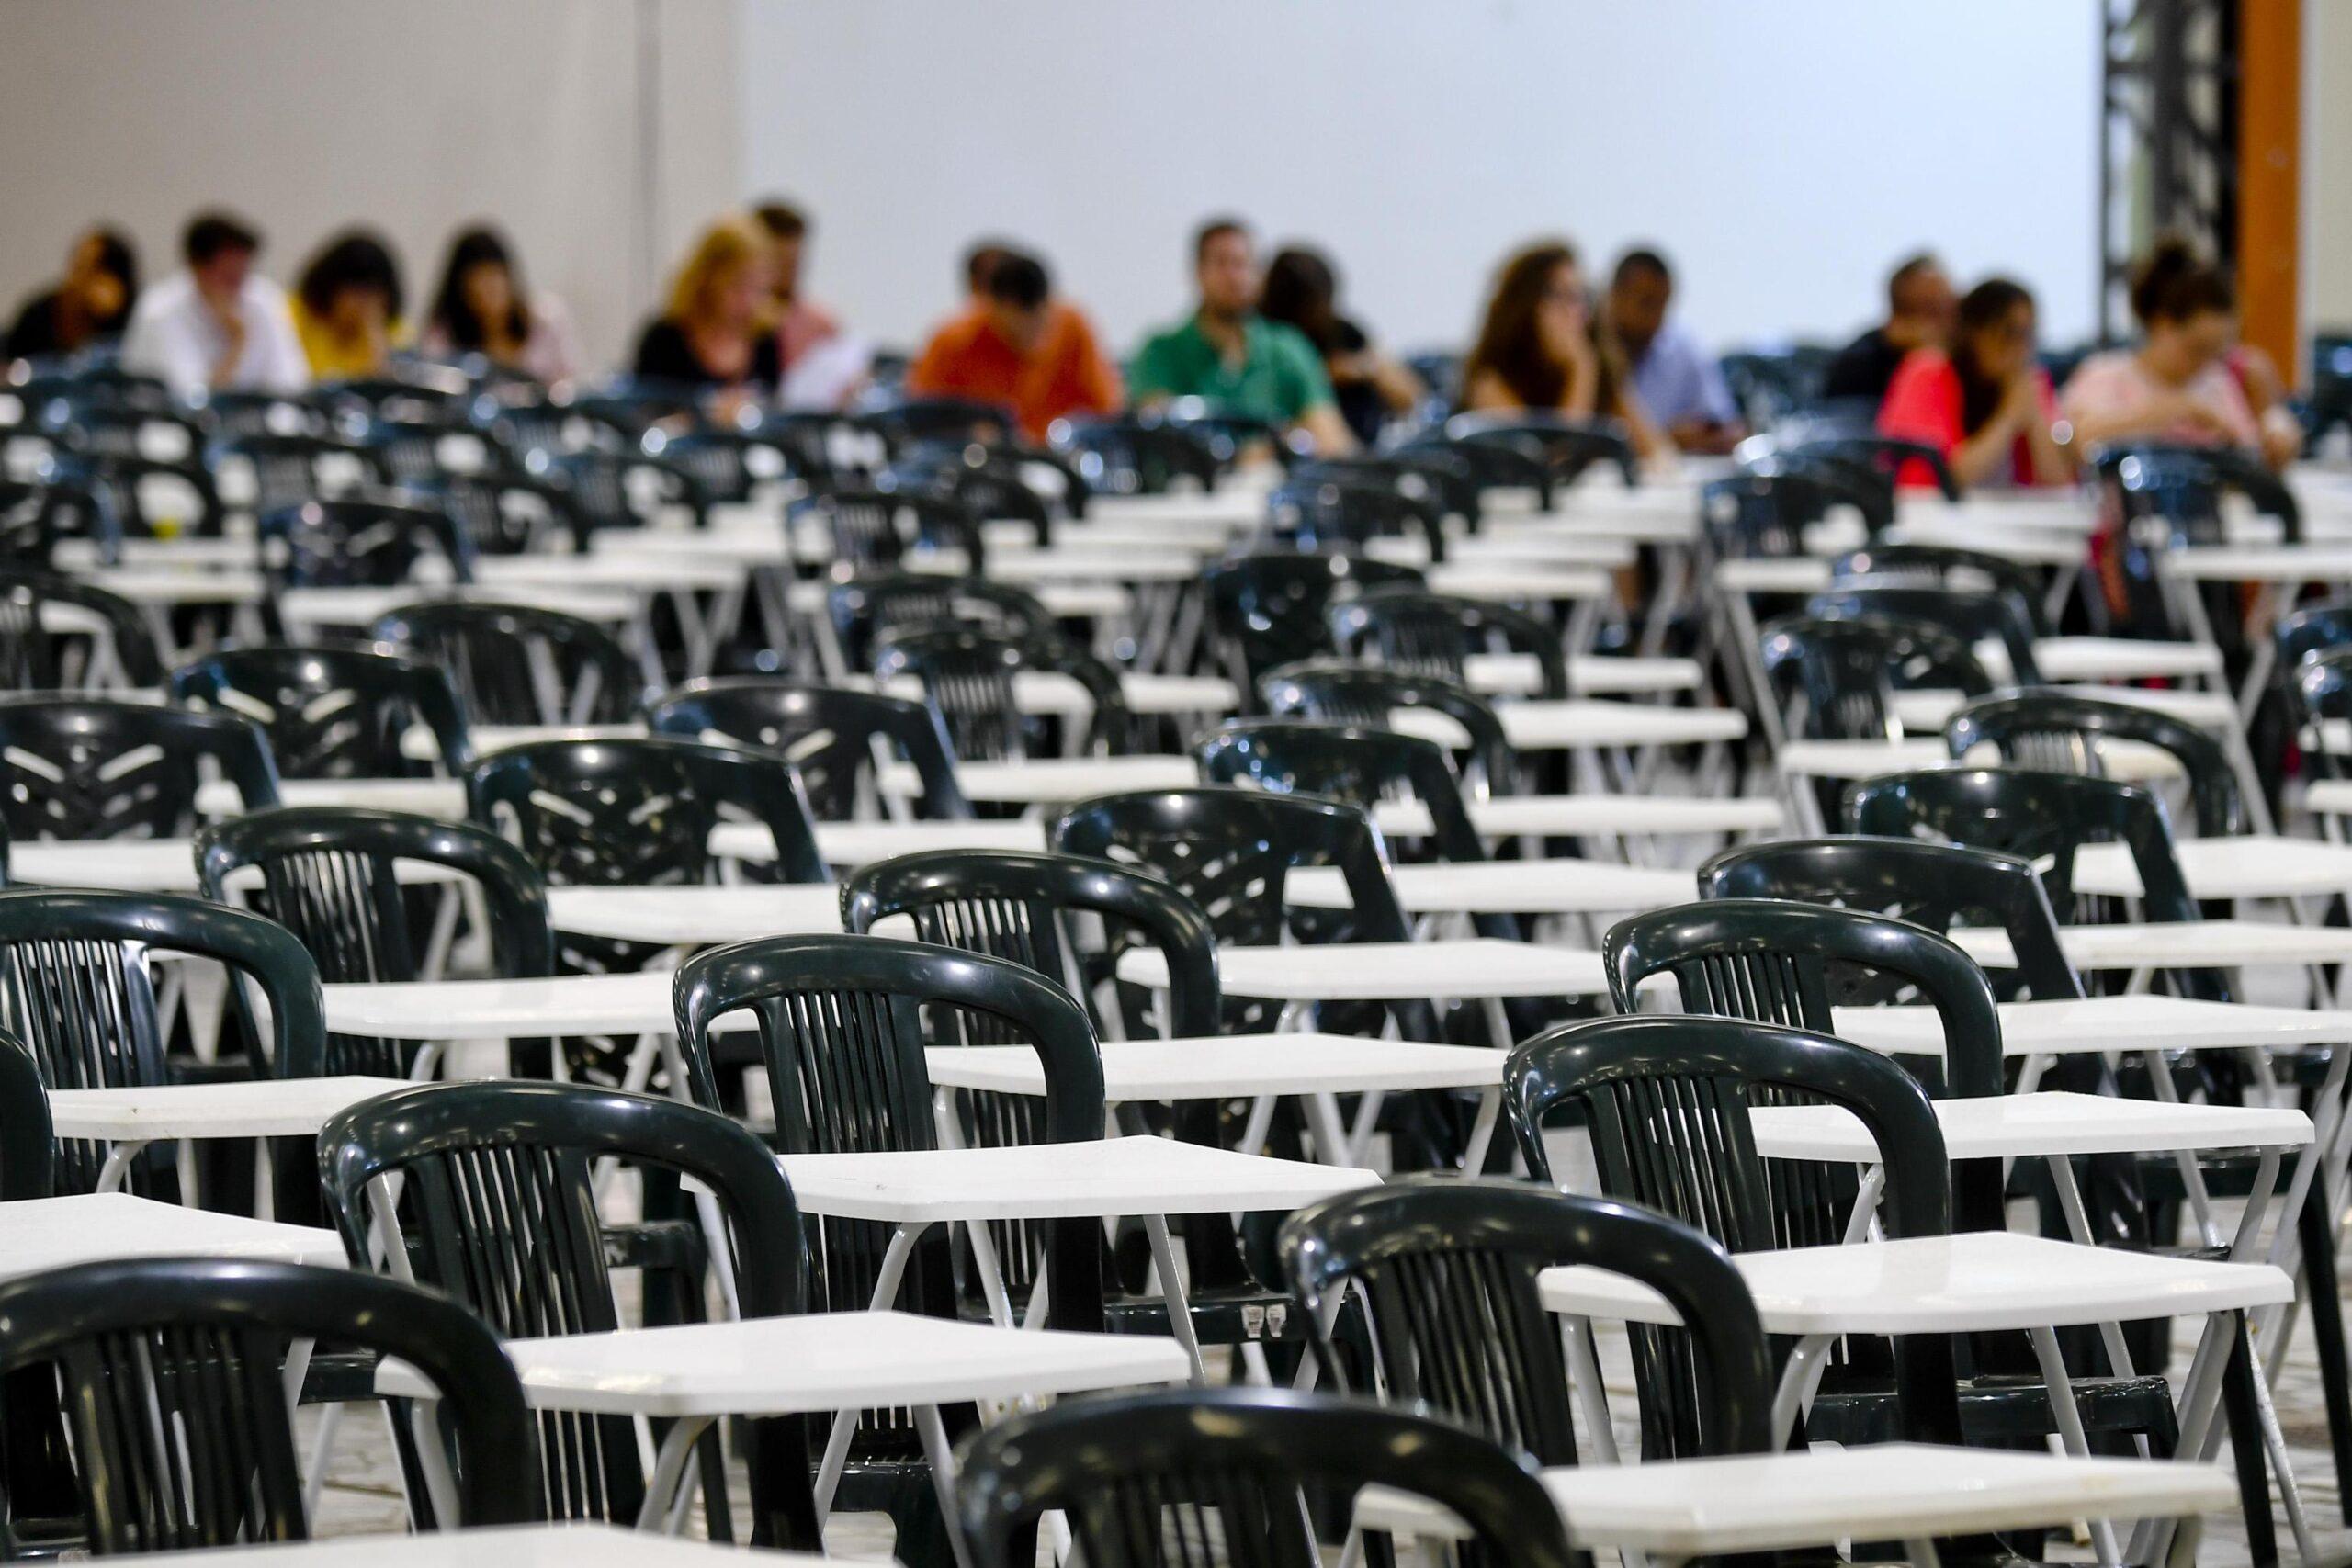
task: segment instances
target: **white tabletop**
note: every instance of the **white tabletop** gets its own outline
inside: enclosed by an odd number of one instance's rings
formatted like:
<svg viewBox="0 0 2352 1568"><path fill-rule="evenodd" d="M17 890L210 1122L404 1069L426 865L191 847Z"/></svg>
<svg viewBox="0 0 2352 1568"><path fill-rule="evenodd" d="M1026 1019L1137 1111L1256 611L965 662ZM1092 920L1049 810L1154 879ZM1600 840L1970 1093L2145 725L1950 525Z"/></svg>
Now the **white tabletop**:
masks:
<svg viewBox="0 0 2352 1568"><path fill-rule="evenodd" d="M1227 486L1206 492L1191 491L1134 495L1098 493L1090 498L1087 510L1088 521L1155 521L1162 519L1215 520L1238 529L1263 520L1268 503L1262 489Z"/></svg>
<svg viewBox="0 0 2352 1568"><path fill-rule="evenodd" d="M409 1080L375 1077L336 1077L54 1090L48 1097L56 1136L119 1141L294 1136L315 1134L328 1120L354 1105L410 1086Z"/></svg>
<svg viewBox="0 0 2352 1568"><path fill-rule="evenodd" d="M1101 1043L1106 1098L1111 1102L1198 1100L1246 1096L1497 1088L1501 1082L1504 1054L1488 1048L1412 1043L1307 1032L1285 1032ZM1017 1046L930 1047L925 1054L933 1086L1041 1096L1046 1091L1043 1066L1034 1049Z"/></svg>
<svg viewBox="0 0 2352 1568"><path fill-rule="evenodd" d="M2160 552L2156 558L2160 570L2176 577L2193 581L2260 582L2284 585L2352 578L2352 545L2186 546Z"/></svg>
<svg viewBox="0 0 2352 1568"><path fill-rule="evenodd" d="M1736 709L1682 707L1599 699L1574 698L1566 700L1530 700L1498 704L1497 710L1508 742L1520 750L1566 750L1737 740L1747 734L1746 716ZM1396 728L1457 744L1462 732L1451 720L1428 709L1410 709L1397 714ZM1430 720L1441 721L1444 730L1437 732Z"/></svg>
<svg viewBox="0 0 2352 1568"><path fill-rule="evenodd" d="M503 604L520 602L612 626L627 625L637 614L635 599L608 590L564 586L556 581L533 580L492 585L457 585L344 586L288 589L278 597L282 615L294 626L368 626L388 614L419 604L457 601Z"/></svg>
<svg viewBox="0 0 2352 1568"><path fill-rule="evenodd" d="M944 850L1045 851L1045 825L1034 819L942 819L938 820L879 820L817 823L817 848L829 865L850 868L905 854ZM722 858L750 861L774 861L775 852L772 836L763 823L729 821L715 825L709 840L710 853Z"/></svg>
<svg viewBox="0 0 2352 1568"><path fill-rule="evenodd" d="M301 1542L236 1546L209 1550L202 1558L209 1568L740 1568L746 1556L743 1548L599 1524L575 1523L508 1528L471 1529L418 1534L376 1534ZM890 1568L886 1562L785 1551L763 1551L758 1561L766 1568ZM128 1555L114 1561L148 1568L179 1568L189 1561L186 1552Z"/></svg>
<svg viewBox="0 0 2352 1568"><path fill-rule="evenodd" d="M2320 779L2312 781L2307 787L2304 797L2304 806L2312 812L2333 815L2352 814L2352 780Z"/></svg>
<svg viewBox="0 0 2352 1568"><path fill-rule="evenodd" d="M1564 531L1518 532L1457 538L1449 545L1448 565L1513 571L1531 566L1544 570L1564 568L1617 568L1632 564L1634 551L1630 540L1599 534L1580 536ZM1430 550L1424 536L1376 537L1366 542L1362 552L1370 558L1419 568L1430 566Z"/></svg>
<svg viewBox="0 0 2352 1568"><path fill-rule="evenodd" d="M1133 597L1127 590L1114 583L1046 581L1024 585L1050 616L1058 619L1085 619L1124 616L1133 606ZM822 581L793 579L785 589L787 608L798 615L822 615L828 613L830 584ZM918 558L909 558L905 569L915 571L925 570L925 563Z"/></svg>
<svg viewBox="0 0 2352 1568"><path fill-rule="evenodd" d="M1830 561L1815 557L1754 557L1725 559L1717 563L1710 576L1714 586L1726 592L1744 594L1773 593L1805 594L1826 590L1834 579Z"/></svg>
<svg viewBox="0 0 2352 1568"><path fill-rule="evenodd" d="M139 892L194 892L200 886L193 840L178 839L23 841L9 850L10 874L18 884ZM465 874L441 863L395 858L394 875L402 883L421 885L465 881ZM264 880L258 867L244 867L230 877L231 887L259 887Z"/></svg>
<svg viewBox="0 0 2352 1568"><path fill-rule="evenodd" d="M956 764L956 775L967 799L1001 804L1057 805L1101 794L1194 787L1200 780L1190 759L1148 754L1132 756L992 761L962 761ZM893 761L879 769L879 784L884 793L903 797L921 795L920 778L911 764Z"/></svg>
<svg viewBox="0 0 2352 1568"><path fill-rule="evenodd" d="M1849 1539L1905 1540L2064 1525L2083 1515L2112 1519L2182 1517L2231 1509L2237 1500L2233 1479L2222 1466L2121 1459L2087 1459L1983 1449L1889 1443L1851 1448L1545 1469L1543 1476L1574 1545L1586 1550L1615 1548L1681 1559L1835 1544ZM1464 1528L1433 1504L1381 1489L1367 1489L1354 1517L1359 1527L1439 1538L1459 1538Z"/></svg>
<svg viewBox="0 0 2352 1568"><path fill-rule="evenodd" d="M2272 835L2245 835L2213 839L2178 839L2175 846L2190 897L2201 900L2277 897L2335 893L2352 889L2352 846ZM2106 843L2084 846L2075 855L2073 886L2080 893L2136 897L2143 891L2127 845Z"/></svg>
<svg viewBox="0 0 2352 1568"><path fill-rule="evenodd" d="M1392 867L1389 877L1407 913L1529 913L1550 914L1645 911L1697 898L1695 877L1690 871L1630 866L1606 862L1564 859L1411 863ZM1351 907L1342 874L1335 867L1303 867L1287 873L1285 898L1293 907L1342 908Z"/></svg>
<svg viewBox="0 0 2352 1568"><path fill-rule="evenodd" d="M1784 815L1778 801L1761 798L1723 798L1594 794L1507 795L1475 798L1465 803L1472 826L1480 835L1492 837L1736 833L1770 831L1781 826ZM1385 834L1419 837L1433 830L1428 808L1417 800L1384 801L1374 807L1374 818Z"/></svg>
<svg viewBox="0 0 2352 1568"><path fill-rule="evenodd" d="M1999 1003L2004 1052L2008 1056L2103 1051L2144 1051L2238 1048L2352 1042L2352 1013L2139 994L2120 996ZM1883 1052L1941 1055L1944 1035L1933 1009L1923 1005L1837 1009L1833 1016L1838 1035Z"/></svg>
<svg viewBox="0 0 2352 1568"><path fill-rule="evenodd" d="M1502 603L1540 603L1607 599L1614 591L1610 572L1600 568L1551 566L1491 561L1447 562L1429 568L1424 575L1430 589L1437 592Z"/></svg>
<svg viewBox="0 0 2352 1568"><path fill-rule="evenodd" d="M243 570L206 570L124 567L102 569L85 574L85 580L107 591L137 603L150 604L210 604L233 605L258 603L265 591L265 581L257 571Z"/></svg>
<svg viewBox="0 0 2352 1568"><path fill-rule="evenodd" d="M1950 1099L1934 1102L1950 1159L1958 1160L2255 1147L2300 1147L2314 1136L2311 1119L2298 1109L2166 1102L2053 1091L1993 1097ZM1749 1112L1758 1154L1765 1157L1876 1162L1879 1148L1860 1119L1841 1106L1824 1105L1755 1106Z"/></svg>
<svg viewBox="0 0 2352 1568"><path fill-rule="evenodd" d="M593 587L628 592L641 600L671 591L725 592L741 586L746 571L740 560L675 550L630 548L641 536L624 533L611 548L585 556L537 553L478 558L475 570L476 581L495 591L515 592L520 588L543 584L561 588ZM780 559L781 545L771 545L771 552Z"/></svg>
<svg viewBox="0 0 2352 1568"><path fill-rule="evenodd" d="M1948 749L1939 736L1893 739L1791 739L1781 745L1776 758L1776 765L1783 775L1837 780L1860 780L1892 773L1951 766Z"/></svg>
<svg viewBox="0 0 2352 1568"><path fill-rule="evenodd" d="M2038 638L2033 647L2035 663L2046 682L2107 681L2187 676L2216 676L2222 672L2220 650L2204 643L2068 636ZM2150 692L2138 694L2143 697L2171 694Z"/></svg>
<svg viewBox="0 0 2352 1568"><path fill-rule="evenodd" d="M2217 919L2064 927L2058 932L2064 957L2077 970L2095 971L2352 963L2352 928L2301 925L2239 919ZM1991 969L2015 967L2016 956L2007 933L1997 928L1956 928L1948 934L1973 961Z"/></svg>
<svg viewBox="0 0 2352 1568"><path fill-rule="evenodd" d="M1948 1333L2070 1325L2265 1306L2292 1299L2293 1280L2273 1265L2215 1262L2087 1246L2008 1232L1980 1231L1844 1246L1821 1246L1738 1254L1734 1260L1752 1293L1765 1333L1778 1335ZM1547 1269L1538 1278L1544 1307L1557 1313L1668 1325L1681 1322L1662 1296L1645 1285L1588 1265Z"/></svg>
<svg viewBox="0 0 2352 1568"><path fill-rule="evenodd" d="M1218 952L1219 982L1225 995L1282 1000L1333 1001L1607 995L1607 979L1599 953L1490 938L1396 942L1346 942L1290 946L1221 946ZM1135 947L1121 955L1117 974L1123 981L1156 988L1168 986L1165 957L1154 947Z"/></svg>
<svg viewBox="0 0 2352 1568"><path fill-rule="evenodd" d="M1137 584L1185 582L1199 578L1202 569L1199 552L1180 548L1147 548L1115 543L1056 545L1046 548L993 554L987 558L988 575L996 581L1024 586L1046 581L1094 580Z"/></svg>
<svg viewBox="0 0 2352 1568"><path fill-rule="evenodd" d="M0 1204L0 1280L79 1264L111 1259L195 1256L289 1262L340 1267L346 1261L342 1241L334 1231L288 1224L162 1202L123 1192L26 1200Z"/></svg>
<svg viewBox="0 0 2352 1568"><path fill-rule="evenodd" d="M1150 1136L1131 1136L1077 1143L889 1153L788 1155L778 1157L803 1213L897 1223L926 1223L994 1219L1019 1220L1287 1210L1381 1181L1374 1171L1269 1157Z"/></svg>
<svg viewBox="0 0 2352 1568"><path fill-rule="evenodd" d="M534 1408L661 1417L736 1415L778 1416L873 1406L951 1404L1182 1382L1189 1378L1189 1360L1176 1340L1163 1337L1027 1330L889 1311L808 1314L505 1341L503 1348L519 1373L526 1400ZM378 1370L377 1392L388 1395L430 1395L432 1385L404 1363L388 1360Z"/></svg>
<svg viewBox="0 0 2352 1568"><path fill-rule="evenodd" d="M547 1035L669 1033L674 1027L672 970L654 970L603 975L579 975L525 979L473 979L424 982L331 983L323 987L327 1028L330 1032L383 1038L419 1040L499 1039ZM739 1009L716 1021L720 1031L752 1028L751 1014Z"/></svg>
<svg viewBox="0 0 2352 1568"><path fill-rule="evenodd" d="M2096 494L2080 491L2033 489L2007 492L1971 493L1955 502L1929 491L1898 491L1895 513L1897 524L1962 523L2009 529L2041 528L2086 536L2098 528L2101 513Z"/></svg>
<svg viewBox="0 0 2352 1568"><path fill-rule="evenodd" d="M1130 711L1139 715L1223 715L1234 712L1241 698L1236 684L1223 677L1125 672L1120 675L1121 694ZM1080 717L1091 714L1094 704L1085 685L1071 674L1054 671L1018 671L1012 685L1015 705L1023 715ZM905 675L888 682L889 694L920 701L924 692L921 680Z"/></svg>
<svg viewBox="0 0 2352 1568"><path fill-rule="evenodd" d="M548 888L549 915L555 930L583 936L673 945L714 944L784 935L839 933L842 929L837 884L566 886Z"/></svg>
<svg viewBox="0 0 2352 1568"><path fill-rule="evenodd" d="M464 784L454 778L363 778L334 780L280 780L279 801L284 806L352 807L402 811L450 820L463 820L467 807ZM234 785L224 780L200 785L196 799L197 809L205 816L222 819L243 814L243 804Z"/></svg>
<svg viewBox="0 0 2352 1568"><path fill-rule="evenodd" d="M2057 530L1987 525L1973 521L1927 519L1897 523L1882 536L1888 545L1917 545L1977 551L2027 566L2055 568L2077 565L2085 558L2086 546L2082 538Z"/></svg>

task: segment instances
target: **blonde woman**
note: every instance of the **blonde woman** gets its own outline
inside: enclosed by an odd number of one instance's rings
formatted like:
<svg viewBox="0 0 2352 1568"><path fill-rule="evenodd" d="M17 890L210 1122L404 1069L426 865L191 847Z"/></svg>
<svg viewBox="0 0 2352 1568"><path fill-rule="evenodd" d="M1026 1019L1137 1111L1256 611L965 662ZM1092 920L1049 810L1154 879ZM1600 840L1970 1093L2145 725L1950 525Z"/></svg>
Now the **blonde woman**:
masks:
<svg viewBox="0 0 2352 1568"><path fill-rule="evenodd" d="M675 275L665 313L646 327L639 341L632 371L640 379L708 390L726 405L775 393L780 372L777 341L766 313L769 296L769 247L763 234L748 217L729 215L705 230Z"/></svg>

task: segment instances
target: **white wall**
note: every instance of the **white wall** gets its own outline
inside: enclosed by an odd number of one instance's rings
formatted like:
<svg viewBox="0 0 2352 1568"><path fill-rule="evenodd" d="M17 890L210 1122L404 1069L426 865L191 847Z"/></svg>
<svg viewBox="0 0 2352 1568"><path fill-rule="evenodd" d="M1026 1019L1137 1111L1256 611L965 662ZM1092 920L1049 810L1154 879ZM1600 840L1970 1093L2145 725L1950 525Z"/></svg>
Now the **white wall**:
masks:
<svg viewBox="0 0 2352 1568"><path fill-rule="evenodd" d="M2305 73L2303 84L2302 222L2303 325L2306 330L2352 331L2352 8L2339 0L2305 0Z"/></svg>
<svg viewBox="0 0 2352 1568"><path fill-rule="evenodd" d="M1963 279L1997 267L2041 294L2046 337L2071 339L2090 327L2096 269L2097 20L2092 0L1979 0L1933 6L1860 0L1191 0L1176 6L1073 0L953 6L931 0L744 0L741 80L747 194L775 188L806 200L820 220L810 288L878 339L909 344L953 303L955 256L975 233L1005 232L1038 246L1120 348L1183 303L1188 231L1206 212L1236 209L1273 240L1311 238L1337 257L1354 309L1376 334L1399 346L1456 344L1467 334L1489 271L1521 239L1566 231L1598 262L1631 241L1656 240L1679 263L1687 320L1716 344L1776 333L1841 335L1871 317L1889 260L1924 243L1939 249Z"/></svg>
<svg viewBox="0 0 2352 1568"><path fill-rule="evenodd" d="M287 280L327 231L361 217L387 231L403 260L409 293L422 309L453 228L488 214L508 230L533 282L564 297L595 360L617 357L659 278L692 222L734 197L738 183L734 0L140 0L139 5L10 0L0 6L0 145L10 149L0 231L0 309L54 275L73 235L95 218L127 226L152 276L176 265L176 234L191 209L222 203L253 217L267 234L264 269ZM639 22L651 17L660 39L658 83L639 79ZM650 123L659 162L649 176L639 163L640 122Z"/></svg>

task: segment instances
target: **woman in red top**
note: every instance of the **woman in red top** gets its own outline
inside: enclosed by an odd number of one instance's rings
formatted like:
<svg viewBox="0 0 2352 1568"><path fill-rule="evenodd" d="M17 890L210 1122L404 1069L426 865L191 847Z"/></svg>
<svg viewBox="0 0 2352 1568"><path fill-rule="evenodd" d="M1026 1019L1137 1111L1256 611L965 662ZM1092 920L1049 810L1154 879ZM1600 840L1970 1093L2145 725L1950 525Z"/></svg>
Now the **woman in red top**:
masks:
<svg viewBox="0 0 2352 1568"><path fill-rule="evenodd" d="M1964 487L1990 484L2051 485L2070 482L2075 475L2071 457L2052 434L2056 404L2047 377L2034 361L2035 308L2030 293L2014 281L1996 277L1979 284L1962 299L1950 350L1920 348L1905 356L1890 386L1875 423L1881 434L1929 443L1943 453L1955 479ZM1913 464L1903 479L1907 485L1928 482L1923 465Z"/></svg>

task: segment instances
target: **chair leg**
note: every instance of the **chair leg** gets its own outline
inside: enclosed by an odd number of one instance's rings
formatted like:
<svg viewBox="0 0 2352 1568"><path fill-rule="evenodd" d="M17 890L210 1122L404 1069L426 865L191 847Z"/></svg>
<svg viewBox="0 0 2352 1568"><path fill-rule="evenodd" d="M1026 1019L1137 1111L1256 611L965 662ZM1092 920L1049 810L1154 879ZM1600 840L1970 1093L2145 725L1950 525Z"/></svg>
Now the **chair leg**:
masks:
<svg viewBox="0 0 2352 1568"><path fill-rule="evenodd" d="M2339 1511L2346 1508L2345 1499L2352 1499L2352 1359L2348 1359L2341 1301L2335 1284L2336 1277L2335 1241L2324 1179L2312 1181L2298 1221L2301 1242L2303 1274L2309 1284L2309 1313L2318 1359L2339 1492Z"/></svg>
<svg viewBox="0 0 2352 1568"><path fill-rule="evenodd" d="M2238 1313L2232 1317L2233 1346L2223 1371L2222 1398L2246 1530L2250 1560L2255 1568L2276 1568L2278 1559L2276 1531L2272 1516L2262 1430L2253 1382L2255 1376L2245 1315Z"/></svg>

